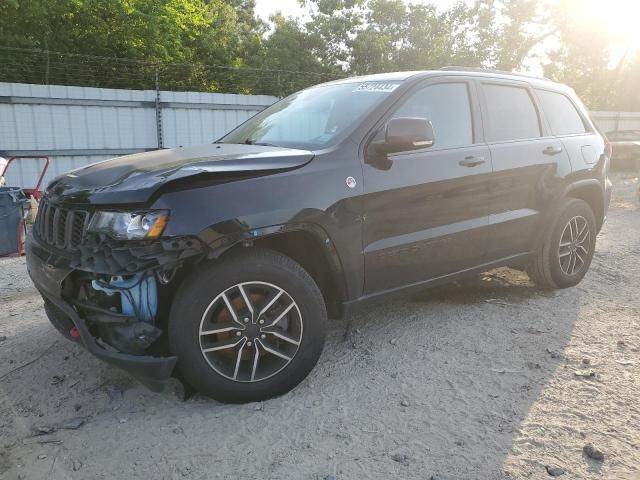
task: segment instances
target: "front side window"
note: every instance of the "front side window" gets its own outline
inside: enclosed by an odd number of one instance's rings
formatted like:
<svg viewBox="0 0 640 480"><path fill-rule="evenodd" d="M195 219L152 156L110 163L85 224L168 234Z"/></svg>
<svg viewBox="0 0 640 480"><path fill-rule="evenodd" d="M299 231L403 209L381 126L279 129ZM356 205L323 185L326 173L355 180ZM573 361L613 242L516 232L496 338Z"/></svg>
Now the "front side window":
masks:
<svg viewBox="0 0 640 480"><path fill-rule="evenodd" d="M295 148L323 148L346 136L354 130L363 117L390 95L401 83L393 80L392 82L356 82L322 85L298 92L271 106L244 123L221 139L222 143L264 144Z"/></svg>
<svg viewBox="0 0 640 480"><path fill-rule="evenodd" d="M586 133L585 125L579 113L569 99L564 95L559 93L543 90L536 90L536 92L549 123L553 134L560 136Z"/></svg>
<svg viewBox="0 0 640 480"><path fill-rule="evenodd" d="M483 84L483 90L487 106L487 140L491 142L497 142L537 138L541 136L541 132L538 114L527 88L492 84Z"/></svg>
<svg viewBox="0 0 640 480"><path fill-rule="evenodd" d="M412 94L399 108L393 115L393 118L410 117L428 119L432 123L435 139L434 148L450 148L467 146L473 144L473 137L472 118L468 91L466 83L444 83L425 87Z"/></svg>

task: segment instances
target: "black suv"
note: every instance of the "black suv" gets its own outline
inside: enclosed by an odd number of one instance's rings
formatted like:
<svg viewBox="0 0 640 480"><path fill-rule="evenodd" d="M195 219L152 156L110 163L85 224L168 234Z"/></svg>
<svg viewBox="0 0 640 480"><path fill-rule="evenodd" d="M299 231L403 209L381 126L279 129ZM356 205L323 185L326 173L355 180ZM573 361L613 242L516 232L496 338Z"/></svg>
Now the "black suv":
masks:
<svg viewBox="0 0 640 480"><path fill-rule="evenodd" d="M213 144L136 154L86 166L55 179L48 187L27 246L28 269L54 326L66 337L81 342L92 354L131 373L152 389L160 389L172 374L206 395L228 402L258 401L289 391L311 371L323 349L327 317L337 317L369 300L431 286L502 265L526 270L541 287L564 288L578 284L588 270L609 203L611 186L608 176L610 148L571 89L545 80L492 72L455 70L384 74L336 81L298 92L274 104Z"/></svg>

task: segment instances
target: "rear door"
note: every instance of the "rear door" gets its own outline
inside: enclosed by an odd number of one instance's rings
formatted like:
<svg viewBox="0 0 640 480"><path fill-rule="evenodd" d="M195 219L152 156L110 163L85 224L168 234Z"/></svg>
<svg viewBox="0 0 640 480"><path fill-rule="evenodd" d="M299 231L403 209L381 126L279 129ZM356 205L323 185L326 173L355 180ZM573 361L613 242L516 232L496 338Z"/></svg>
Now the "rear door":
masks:
<svg viewBox="0 0 640 480"><path fill-rule="evenodd" d="M513 257L532 250L541 221L542 214L553 198L550 193L560 183L560 178L570 172L570 165L562 142L551 135L541 115L532 90L527 82L492 80L478 81L482 100L483 119L486 139L491 152L493 167L493 177L489 210L490 233L487 260L492 261Z"/></svg>
<svg viewBox="0 0 640 480"><path fill-rule="evenodd" d="M536 88L534 91L544 113L552 134L561 141L568 155L574 170L581 170L597 163L603 150L603 140L591 127L588 121L581 114L578 107L570 97L562 92Z"/></svg>
<svg viewBox="0 0 640 480"><path fill-rule="evenodd" d="M384 126L391 117L416 117L432 121L436 143L430 148L390 154L383 167L366 161L364 168L365 195L364 200L365 221L363 231L365 259L365 295L410 285L477 265L483 262L487 247L488 227L488 192L491 175L491 161L488 148L481 142L479 109L472 81L459 77L446 79L440 78L425 82L406 95L381 123L372 142L384 137Z"/></svg>

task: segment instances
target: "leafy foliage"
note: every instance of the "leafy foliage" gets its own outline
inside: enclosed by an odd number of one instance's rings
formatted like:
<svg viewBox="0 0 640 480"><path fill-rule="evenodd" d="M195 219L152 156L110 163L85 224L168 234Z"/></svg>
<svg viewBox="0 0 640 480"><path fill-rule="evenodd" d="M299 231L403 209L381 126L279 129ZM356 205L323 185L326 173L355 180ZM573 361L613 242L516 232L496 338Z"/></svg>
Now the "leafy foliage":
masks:
<svg viewBox="0 0 640 480"><path fill-rule="evenodd" d="M573 86L591 108L640 109L640 97L635 91L640 75L640 55L628 53L620 58L612 57L612 40L604 27L587 29L575 23L565 4L572 0L476 0L472 4L460 1L444 11L433 5L395 0L298 0L309 11L303 20L275 14L268 24L255 16L255 0L5 0L0 3L0 46L13 48L0 51L0 80L137 88L153 88L156 72L164 88L285 95L295 90L338 77L401 70L422 70L454 65L515 70L526 68L535 58L543 62L545 75ZM59 55L51 52L68 52L75 55ZM31 52L16 49L38 49Z"/></svg>

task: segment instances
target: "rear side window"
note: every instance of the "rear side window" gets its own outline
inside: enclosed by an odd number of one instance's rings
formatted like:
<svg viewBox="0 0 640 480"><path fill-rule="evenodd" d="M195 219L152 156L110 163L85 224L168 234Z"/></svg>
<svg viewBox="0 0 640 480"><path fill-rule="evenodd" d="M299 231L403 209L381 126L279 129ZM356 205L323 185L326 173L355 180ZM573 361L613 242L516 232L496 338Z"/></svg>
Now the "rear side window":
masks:
<svg viewBox="0 0 640 480"><path fill-rule="evenodd" d="M472 120L468 89L466 83L444 83L425 87L412 94L393 115L393 118L406 117L422 118L431 121L434 130L435 144L436 148L450 148L467 146L473 144L473 135Z"/></svg>
<svg viewBox="0 0 640 480"><path fill-rule="evenodd" d="M527 88L490 84L483 84L483 90L486 101L488 122L487 135L488 141L495 142L528 139L540 137L541 133L538 114Z"/></svg>
<svg viewBox="0 0 640 480"><path fill-rule="evenodd" d="M580 134L588 132L580 115L573 104L565 95L555 92L543 90L535 90L541 103L547 119L548 120L553 134L558 136L565 135Z"/></svg>

